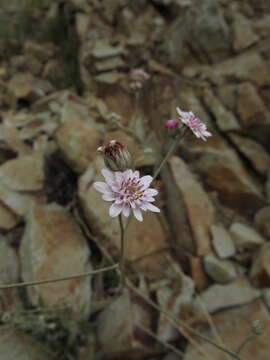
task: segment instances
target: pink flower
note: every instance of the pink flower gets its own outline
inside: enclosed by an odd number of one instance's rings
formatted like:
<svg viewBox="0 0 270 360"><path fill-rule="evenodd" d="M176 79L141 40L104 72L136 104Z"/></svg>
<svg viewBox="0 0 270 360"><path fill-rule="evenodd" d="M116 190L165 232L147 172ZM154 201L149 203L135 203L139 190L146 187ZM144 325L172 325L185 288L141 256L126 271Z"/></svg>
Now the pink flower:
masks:
<svg viewBox="0 0 270 360"><path fill-rule="evenodd" d="M101 172L104 177L106 182L95 182L93 185L95 189L103 194L102 197L105 201L111 201L114 203L110 206L109 213L110 217L115 217L122 213L126 217L129 217L131 208L135 217L139 221L143 221L141 210L145 211L149 210L153 212L160 212L160 209L153 205L154 197L158 193L157 189L149 188L153 178L148 175L140 178L138 171L133 171L129 169L123 172L118 171L114 172L102 168Z"/></svg>
<svg viewBox="0 0 270 360"><path fill-rule="evenodd" d="M179 121L176 119L172 119L170 120L169 120L164 123L164 127L167 129L174 129L179 127Z"/></svg>
<svg viewBox="0 0 270 360"><path fill-rule="evenodd" d="M188 127L189 127L196 137L199 138L203 139L205 141L207 137L209 137L213 135L209 132L208 132L205 124L191 112L192 111L186 112L182 111L178 106L176 109L181 121Z"/></svg>
<svg viewBox="0 0 270 360"><path fill-rule="evenodd" d="M139 76L140 77L144 80L149 80L151 76L147 72L140 68L136 68L136 69L131 70L131 74L135 76Z"/></svg>

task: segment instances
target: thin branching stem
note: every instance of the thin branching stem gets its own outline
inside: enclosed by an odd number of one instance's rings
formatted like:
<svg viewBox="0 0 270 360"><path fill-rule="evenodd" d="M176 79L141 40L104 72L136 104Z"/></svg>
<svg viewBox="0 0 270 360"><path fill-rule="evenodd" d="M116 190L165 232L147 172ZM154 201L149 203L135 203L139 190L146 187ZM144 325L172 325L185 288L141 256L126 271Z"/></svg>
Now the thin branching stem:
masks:
<svg viewBox="0 0 270 360"><path fill-rule="evenodd" d="M236 354L240 354L241 350L242 351L246 344L253 340L256 335L252 332L250 332L250 334L249 332L245 338L244 338L242 342L239 346L236 351Z"/></svg>
<svg viewBox="0 0 270 360"><path fill-rule="evenodd" d="M40 280L34 281L17 283L5 285L0 285L0 289L12 288L19 287L25 287L44 284L57 282L76 278L85 277L89 276L108 271L113 270L118 268L119 266L118 264L114 264L112 265L104 268L86 272L81 273L73 275L65 276L57 278L51 279Z"/></svg>

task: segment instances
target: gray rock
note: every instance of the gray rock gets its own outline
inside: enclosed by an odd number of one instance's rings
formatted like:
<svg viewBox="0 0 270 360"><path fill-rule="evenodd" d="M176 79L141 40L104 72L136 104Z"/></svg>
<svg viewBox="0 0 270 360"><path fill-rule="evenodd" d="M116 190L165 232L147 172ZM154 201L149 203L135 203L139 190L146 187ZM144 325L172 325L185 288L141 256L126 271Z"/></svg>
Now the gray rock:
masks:
<svg viewBox="0 0 270 360"><path fill-rule="evenodd" d="M258 35L254 32L250 21L243 15L239 13L235 13L233 17L233 25L232 23L233 37L234 37L233 42L234 49L237 51L240 51L251 46L252 44L256 43L259 39Z"/></svg>
<svg viewBox="0 0 270 360"><path fill-rule="evenodd" d="M256 249L257 248L265 243L265 239L253 228L245 224L239 223L233 223L230 228L230 232L235 244L237 249L240 251Z"/></svg>
<svg viewBox="0 0 270 360"><path fill-rule="evenodd" d="M233 263L227 260L221 260L212 255L208 255L203 258L204 267L206 272L211 279L218 283L227 283L235 279L237 275Z"/></svg>
<svg viewBox="0 0 270 360"><path fill-rule="evenodd" d="M108 44L107 44L103 41L97 41L92 52L92 54L95 58L100 59L102 59L119 55L123 54L123 52L124 50L122 46L112 46Z"/></svg>
<svg viewBox="0 0 270 360"><path fill-rule="evenodd" d="M234 255L236 251L234 243L228 231L220 224L216 224L218 225L212 225L210 229L211 230L213 247L217 254L221 259L228 258Z"/></svg>
<svg viewBox="0 0 270 360"><path fill-rule="evenodd" d="M225 285L214 285L209 287L205 292L201 293L200 297L207 309L209 313L212 313L219 310L230 307L242 305L250 302L255 299L260 297L261 295L260 291L252 287L246 279L240 279L232 283ZM195 299L195 304L197 301ZM198 304L199 307L199 301Z"/></svg>

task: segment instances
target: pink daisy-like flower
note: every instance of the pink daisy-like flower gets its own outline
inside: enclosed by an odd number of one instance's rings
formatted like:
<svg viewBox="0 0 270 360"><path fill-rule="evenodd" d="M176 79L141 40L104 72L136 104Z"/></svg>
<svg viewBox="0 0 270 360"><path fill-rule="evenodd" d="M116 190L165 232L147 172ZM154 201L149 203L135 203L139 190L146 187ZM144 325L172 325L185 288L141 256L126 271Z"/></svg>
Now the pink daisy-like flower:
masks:
<svg viewBox="0 0 270 360"><path fill-rule="evenodd" d="M207 130L206 125L198 118L197 118L192 111L186 112L182 111L178 106L176 109L181 121L188 127L189 127L194 134L197 138L200 138L206 141L206 138L212 136L212 134L208 131Z"/></svg>
<svg viewBox="0 0 270 360"><path fill-rule="evenodd" d="M174 129L179 127L179 121L176 119L172 119L170 120L169 120L164 123L164 127L167 129Z"/></svg>
<svg viewBox="0 0 270 360"><path fill-rule="evenodd" d="M114 172L110 171L107 169L102 169L101 172L104 177L106 182L95 182L93 185L95 189L103 194L102 197L105 201L111 201L114 203L110 206L109 213L110 217L115 217L122 213L125 217L129 217L131 208L135 217L139 221L143 221L141 210L145 211L149 210L153 212L160 212L160 209L150 203L156 200L154 198L158 193L157 189L149 188L153 178L148 175L140 178L138 171L133 171L129 169L123 172L118 171Z"/></svg>

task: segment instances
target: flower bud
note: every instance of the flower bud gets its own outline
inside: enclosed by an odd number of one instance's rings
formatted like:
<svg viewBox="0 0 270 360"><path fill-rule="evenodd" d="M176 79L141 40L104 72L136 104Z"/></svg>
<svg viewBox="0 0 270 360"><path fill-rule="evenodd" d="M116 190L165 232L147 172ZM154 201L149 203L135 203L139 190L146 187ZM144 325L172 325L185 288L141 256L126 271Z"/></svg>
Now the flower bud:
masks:
<svg viewBox="0 0 270 360"><path fill-rule="evenodd" d="M251 327L252 331L255 335L259 335L264 333L264 328L262 322L259 320L256 320L252 321Z"/></svg>
<svg viewBox="0 0 270 360"><path fill-rule="evenodd" d="M102 154L103 154L104 162L107 168L112 171L123 171L127 169L131 168L131 156L129 152L125 146L122 143L115 140L111 140L104 146L98 148L97 151Z"/></svg>

